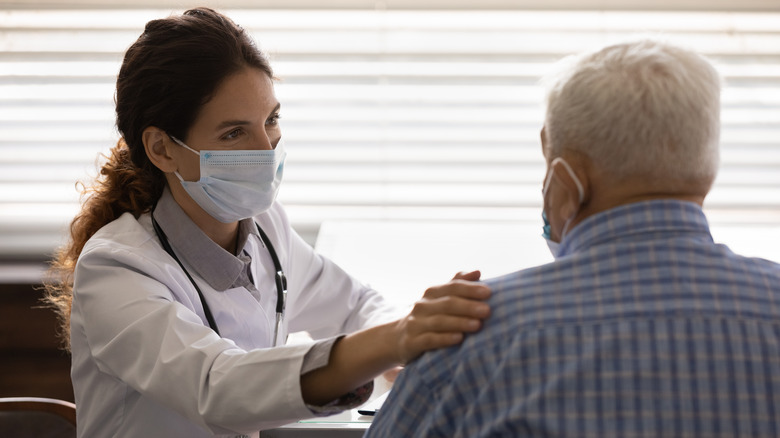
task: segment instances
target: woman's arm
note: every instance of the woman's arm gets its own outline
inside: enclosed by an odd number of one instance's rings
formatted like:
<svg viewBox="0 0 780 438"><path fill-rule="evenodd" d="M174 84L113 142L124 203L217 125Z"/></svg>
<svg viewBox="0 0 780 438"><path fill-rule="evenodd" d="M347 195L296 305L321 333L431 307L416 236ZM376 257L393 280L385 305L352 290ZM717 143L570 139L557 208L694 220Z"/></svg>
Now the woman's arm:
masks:
<svg viewBox="0 0 780 438"><path fill-rule="evenodd" d="M303 399L308 404L323 405L364 384L383 372L396 366L405 364L427 350L455 345L463 339L464 333L477 331L481 326L481 321L490 314L489 306L481 301L491 296L488 286L471 281L479 278L479 271L466 274L461 274L445 285L429 288L407 316L396 321L357 332L343 337L333 347L328 365L302 375L301 384Z"/></svg>

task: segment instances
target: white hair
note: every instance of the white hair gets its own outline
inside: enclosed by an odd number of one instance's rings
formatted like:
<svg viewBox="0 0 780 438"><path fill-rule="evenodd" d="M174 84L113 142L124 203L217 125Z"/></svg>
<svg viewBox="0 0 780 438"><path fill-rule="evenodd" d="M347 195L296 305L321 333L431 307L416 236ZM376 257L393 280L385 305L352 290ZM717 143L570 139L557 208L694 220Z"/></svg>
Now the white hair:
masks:
<svg viewBox="0 0 780 438"><path fill-rule="evenodd" d="M715 68L701 56L691 51L657 41L645 40L615 45L565 61L569 66L556 75L546 78L548 89L545 128L550 148L554 156L566 149L585 154L602 170L621 180L634 177L648 178L652 181L714 181L719 163L720 101L721 80Z"/></svg>

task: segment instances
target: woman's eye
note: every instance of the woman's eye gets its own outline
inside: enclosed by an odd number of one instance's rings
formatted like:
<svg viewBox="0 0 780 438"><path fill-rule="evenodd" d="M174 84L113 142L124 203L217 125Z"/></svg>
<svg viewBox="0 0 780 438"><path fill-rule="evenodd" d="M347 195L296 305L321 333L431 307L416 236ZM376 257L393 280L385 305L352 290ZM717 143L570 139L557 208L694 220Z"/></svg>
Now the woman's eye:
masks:
<svg viewBox="0 0 780 438"><path fill-rule="evenodd" d="M224 139L228 139L228 140L237 138L239 137L241 133L241 129L239 129L237 128L227 133L224 137Z"/></svg>
<svg viewBox="0 0 780 438"><path fill-rule="evenodd" d="M266 123L269 125L277 125L281 116L279 113L276 113L269 118Z"/></svg>

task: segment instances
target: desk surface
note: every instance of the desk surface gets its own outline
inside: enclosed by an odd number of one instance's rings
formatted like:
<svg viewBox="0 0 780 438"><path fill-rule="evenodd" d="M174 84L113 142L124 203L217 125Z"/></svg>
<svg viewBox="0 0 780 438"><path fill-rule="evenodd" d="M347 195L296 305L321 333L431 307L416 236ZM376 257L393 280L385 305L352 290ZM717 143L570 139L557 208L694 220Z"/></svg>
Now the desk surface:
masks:
<svg viewBox="0 0 780 438"><path fill-rule="evenodd" d="M370 425L373 417L360 415L356 410L350 410L333 416L309 419L270 430L260 432L260 438L355 438L362 437Z"/></svg>
<svg viewBox="0 0 780 438"><path fill-rule="evenodd" d="M320 417L303 420L274 429L260 432L260 438L361 438L372 422L373 416L362 415L357 411L362 408L366 409L377 408L381 405L392 384L382 376L378 376L374 381L374 391L368 401L358 408L327 417Z"/></svg>

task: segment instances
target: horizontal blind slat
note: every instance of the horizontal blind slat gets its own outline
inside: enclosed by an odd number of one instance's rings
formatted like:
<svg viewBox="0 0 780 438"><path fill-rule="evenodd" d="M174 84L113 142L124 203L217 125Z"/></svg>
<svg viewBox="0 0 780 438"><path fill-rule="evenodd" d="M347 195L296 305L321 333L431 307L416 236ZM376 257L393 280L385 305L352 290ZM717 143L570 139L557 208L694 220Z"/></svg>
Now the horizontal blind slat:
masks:
<svg viewBox="0 0 780 438"><path fill-rule="evenodd" d="M710 55L724 77L722 143L722 170L704 207L714 223L780 224L780 14L701 12L491 11L264 10L247 8L224 11L254 35L271 57L278 77L277 95L282 103L282 124L290 155L279 200L285 203L296 228L308 237L327 219L353 219L514 221L538 227L541 206L540 185L545 170L537 138L543 119L543 91L537 81L560 57L648 30ZM16 10L0 12L0 257L45 257L60 243L79 203L75 183L95 175L97 162L117 141L113 109L113 85L123 51L139 36L146 21L168 15L171 10L149 9L64 10Z"/></svg>

